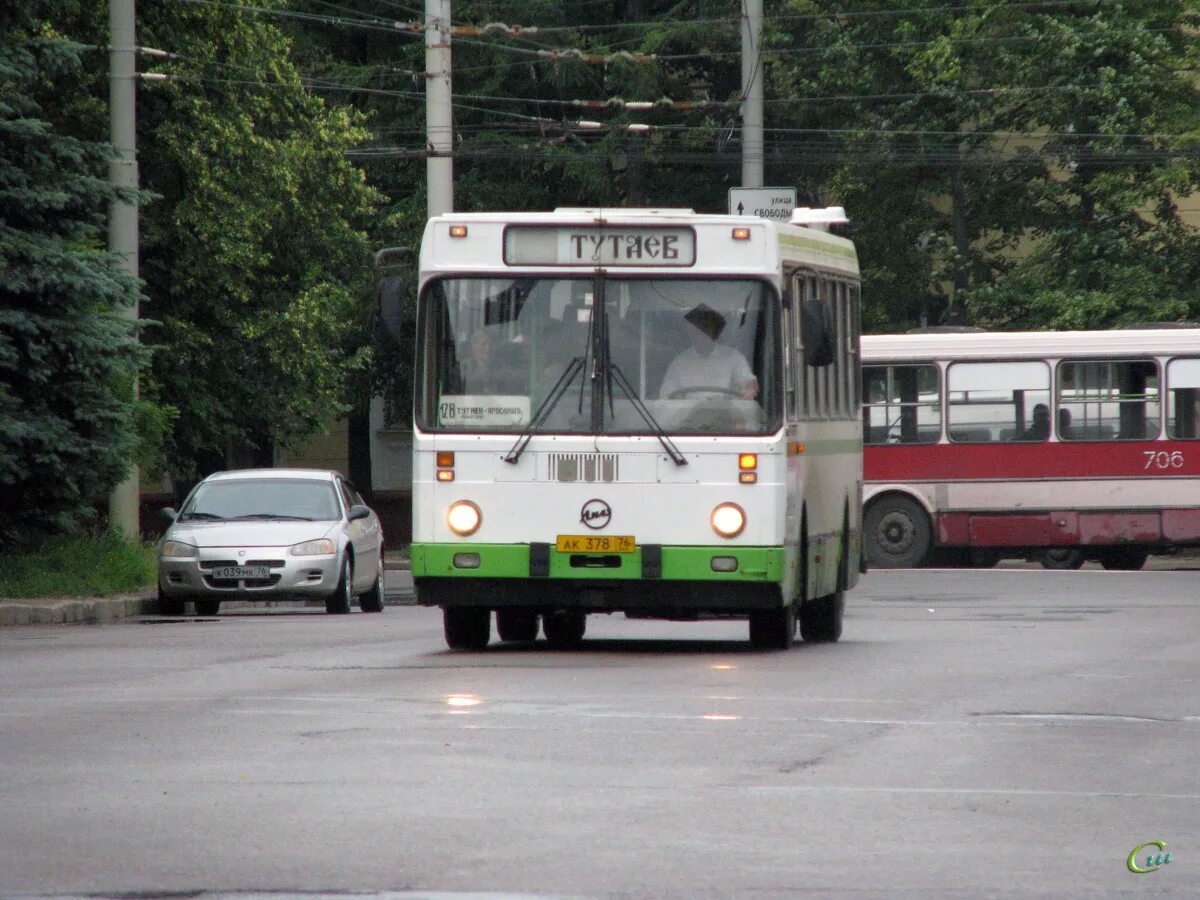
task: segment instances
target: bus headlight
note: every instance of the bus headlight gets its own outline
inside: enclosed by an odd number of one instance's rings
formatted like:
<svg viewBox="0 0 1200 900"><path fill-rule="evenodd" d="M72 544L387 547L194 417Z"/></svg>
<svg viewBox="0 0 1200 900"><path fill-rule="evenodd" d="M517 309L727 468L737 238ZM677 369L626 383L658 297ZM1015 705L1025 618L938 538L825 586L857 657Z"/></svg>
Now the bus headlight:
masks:
<svg viewBox="0 0 1200 900"><path fill-rule="evenodd" d="M733 503L722 503L713 510L710 519L712 527L717 534L726 538L733 538L740 534L745 526L745 513L739 506Z"/></svg>
<svg viewBox="0 0 1200 900"><path fill-rule="evenodd" d="M460 536L468 536L477 531L481 524L482 518L480 510L473 502L461 500L450 505L446 514L447 525L453 532Z"/></svg>

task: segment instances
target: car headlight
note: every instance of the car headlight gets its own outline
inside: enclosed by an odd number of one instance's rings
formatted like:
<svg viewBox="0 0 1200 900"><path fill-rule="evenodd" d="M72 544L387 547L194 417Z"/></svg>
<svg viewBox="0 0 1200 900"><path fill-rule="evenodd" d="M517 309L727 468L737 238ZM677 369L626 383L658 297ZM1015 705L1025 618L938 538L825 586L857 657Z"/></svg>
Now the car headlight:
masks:
<svg viewBox="0 0 1200 900"><path fill-rule="evenodd" d="M447 526L459 536L467 536L477 531L481 524L482 518L480 509L474 503L464 500L459 500L449 506L446 515Z"/></svg>
<svg viewBox="0 0 1200 900"><path fill-rule="evenodd" d="M305 542L294 545L289 549L289 554L293 556L310 556L333 555L335 551L334 543L328 539L319 539Z"/></svg>
<svg viewBox="0 0 1200 900"><path fill-rule="evenodd" d="M726 538L732 538L741 533L745 526L745 513L739 506L733 503L722 503L713 510L710 519L712 527L717 534Z"/></svg>
<svg viewBox="0 0 1200 900"><path fill-rule="evenodd" d="M160 552L160 557L168 558L194 558L199 554L196 546L173 540L169 540L163 543Z"/></svg>

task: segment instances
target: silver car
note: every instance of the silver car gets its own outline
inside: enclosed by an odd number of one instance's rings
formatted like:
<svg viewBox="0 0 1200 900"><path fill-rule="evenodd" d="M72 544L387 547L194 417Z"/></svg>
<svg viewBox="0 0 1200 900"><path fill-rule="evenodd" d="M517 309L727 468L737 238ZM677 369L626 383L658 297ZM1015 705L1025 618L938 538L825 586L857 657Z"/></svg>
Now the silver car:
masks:
<svg viewBox="0 0 1200 900"><path fill-rule="evenodd" d="M182 615L185 600L193 600L199 615L217 615L222 600L324 599L327 613L348 613L355 596L363 612L382 612L384 597L383 535L380 521L349 482L336 471L297 469L251 469L217 473L201 481L189 494L178 513L168 508L162 512L172 521L158 545L158 596L162 614Z"/></svg>

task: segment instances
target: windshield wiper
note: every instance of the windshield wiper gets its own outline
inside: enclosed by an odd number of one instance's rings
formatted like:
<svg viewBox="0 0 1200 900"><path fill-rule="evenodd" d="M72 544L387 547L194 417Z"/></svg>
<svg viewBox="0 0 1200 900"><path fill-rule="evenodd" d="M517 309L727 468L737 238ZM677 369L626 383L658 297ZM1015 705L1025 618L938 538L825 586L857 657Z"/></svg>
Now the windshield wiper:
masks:
<svg viewBox="0 0 1200 900"><path fill-rule="evenodd" d="M216 520L222 520L226 517L219 515L206 512L189 512L180 516L180 519L186 520L191 519Z"/></svg>
<svg viewBox="0 0 1200 900"><path fill-rule="evenodd" d="M289 520L312 521L314 520L310 517L271 513L254 513L241 515L234 517L235 520L251 519L274 520Z"/></svg>
<svg viewBox="0 0 1200 900"><path fill-rule="evenodd" d="M637 412L658 439L669 456L677 466L687 465L688 461L673 443L660 424L638 396L626 377L616 364L608 360L607 365L607 371L610 382L615 382L627 396Z"/></svg>
<svg viewBox="0 0 1200 900"><path fill-rule="evenodd" d="M584 357L575 357L570 362L555 384L551 391L538 407L530 421L504 459L505 461L516 465L536 430L548 416L584 365Z"/></svg>

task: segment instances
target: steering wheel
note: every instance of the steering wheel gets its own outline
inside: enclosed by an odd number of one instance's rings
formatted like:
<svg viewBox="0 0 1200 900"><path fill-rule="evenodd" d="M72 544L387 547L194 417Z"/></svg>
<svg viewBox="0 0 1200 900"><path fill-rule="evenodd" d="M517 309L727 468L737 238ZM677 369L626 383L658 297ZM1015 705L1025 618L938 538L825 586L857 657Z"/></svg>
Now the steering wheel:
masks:
<svg viewBox="0 0 1200 900"><path fill-rule="evenodd" d="M727 395L738 398L743 398L743 392L741 391L728 388L715 386L693 386L676 389L669 395L669 399L681 399L689 395L698 393Z"/></svg>

